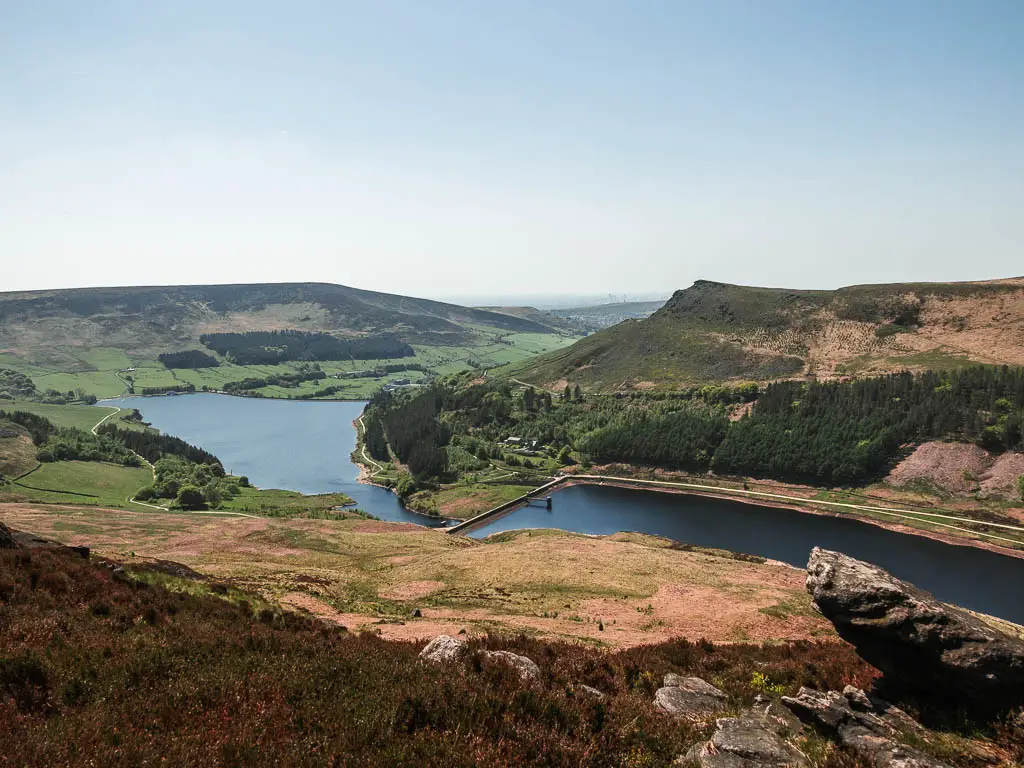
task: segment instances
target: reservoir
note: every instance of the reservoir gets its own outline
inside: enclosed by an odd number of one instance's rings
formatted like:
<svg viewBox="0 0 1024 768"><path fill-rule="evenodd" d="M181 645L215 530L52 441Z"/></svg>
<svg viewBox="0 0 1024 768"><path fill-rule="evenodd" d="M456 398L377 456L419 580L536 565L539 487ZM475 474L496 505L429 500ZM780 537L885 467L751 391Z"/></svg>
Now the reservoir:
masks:
<svg viewBox="0 0 1024 768"><path fill-rule="evenodd" d="M319 402L235 397L208 393L186 395L151 397L132 397L101 401L99 405L138 409L152 426L165 433L177 436L216 455L229 473L247 476L257 487L295 490L306 494L343 493L354 499L358 508L385 520L443 527L445 521L406 511L394 493L381 487L357 482L361 467L349 459L356 443L356 433L353 423L362 412L366 402L342 401Z"/></svg>
<svg viewBox="0 0 1024 768"><path fill-rule="evenodd" d="M525 506L469 532L470 537L484 537L500 531L525 528L556 528L589 534L610 534L620 531L639 531L691 544L759 555L803 568L814 545L835 550L875 564L948 602L1024 624L1024 560L972 547L952 545L920 536L904 534L848 518L809 514L790 509L755 505L726 499L589 485L572 485L552 492L552 510L537 506Z"/></svg>
<svg viewBox="0 0 1024 768"><path fill-rule="evenodd" d="M631 530L662 536L685 543L755 554L803 568L813 545L836 550L876 564L949 602L1024 624L1024 559L896 532L847 518L815 515L723 499L596 486L577 485L554 491L552 509L531 506L518 509L471 532L475 538L518 528L557 528L587 534L607 534ZM361 509L382 519L428 525L442 523L404 509L395 495L385 489L356 482L360 468L349 459L357 438L353 424L363 410L364 402L315 402L231 397L212 393L163 397L137 397L104 401L100 404L139 409L154 427L215 453L231 473L248 476L255 485L267 488L284 488L309 493L342 492L353 498Z"/></svg>

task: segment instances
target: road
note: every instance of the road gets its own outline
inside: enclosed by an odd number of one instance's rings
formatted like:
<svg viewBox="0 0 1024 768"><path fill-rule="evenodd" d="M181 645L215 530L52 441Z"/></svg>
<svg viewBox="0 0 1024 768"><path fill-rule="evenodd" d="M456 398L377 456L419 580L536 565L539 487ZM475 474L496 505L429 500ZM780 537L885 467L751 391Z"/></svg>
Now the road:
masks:
<svg viewBox="0 0 1024 768"><path fill-rule="evenodd" d="M552 390L549 390L539 386L531 384L512 377L507 377L509 381L511 381L526 387L532 387L536 390L549 393L554 396L559 396L563 394L563 393Z"/></svg>
<svg viewBox="0 0 1024 768"><path fill-rule="evenodd" d="M385 468L369 457L366 452L365 443L361 448L361 454L364 460L375 467L376 471L370 474L368 479L372 479L382 472L383 472ZM362 431L361 434L365 434L365 425L362 414L358 419L359 424Z"/></svg>

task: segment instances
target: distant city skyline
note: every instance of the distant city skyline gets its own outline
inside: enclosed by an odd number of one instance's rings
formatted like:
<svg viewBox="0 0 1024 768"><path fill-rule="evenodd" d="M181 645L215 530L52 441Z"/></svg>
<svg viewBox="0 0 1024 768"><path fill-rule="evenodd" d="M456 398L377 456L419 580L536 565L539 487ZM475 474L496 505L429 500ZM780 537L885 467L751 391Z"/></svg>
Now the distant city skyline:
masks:
<svg viewBox="0 0 1024 768"><path fill-rule="evenodd" d="M0 249L5 267L1 291L86 286L320 281L419 297L668 294L701 278L748 285L830 289L849 284L990 279L1024 274L1024 2L907 0L850 3L578 0L483 3L464 0L349 2L157 2L41 0L5 4L0 45Z"/></svg>

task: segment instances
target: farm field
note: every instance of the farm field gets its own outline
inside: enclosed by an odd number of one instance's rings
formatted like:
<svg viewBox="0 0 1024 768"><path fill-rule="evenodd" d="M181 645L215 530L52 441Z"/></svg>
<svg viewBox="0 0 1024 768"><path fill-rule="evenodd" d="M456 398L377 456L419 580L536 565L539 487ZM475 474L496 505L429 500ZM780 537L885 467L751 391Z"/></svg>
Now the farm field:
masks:
<svg viewBox="0 0 1024 768"><path fill-rule="evenodd" d="M325 386L344 387L326 399L366 399L393 378L407 378L415 383L429 374L443 375L473 368L495 368L524 361L536 355L571 344L577 338L553 333L515 333L505 335L503 343L488 342L465 346L439 346L413 345L416 356L402 359L323 361L318 363L329 378L318 381L303 382L294 387L269 386L251 391L264 396L284 398L312 395ZM100 398L110 398L125 394L127 385L121 377L130 378L139 394L143 388L163 388L191 384L198 390L204 387L219 391L229 382L294 373L296 364L258 365L237 365L222 359L219 367L194 369L169 369L154 359L131 357L119 349L98 347L72 350L61 362L32 363L11 354L0 355L0 365L29 375L40 391L51 389L66 392L80 388ZM386 365L403 363L425 366L428 371L405 371L372 378L340 379L330 378L336 374L374 369Z"/></svg>
<svg viewBox="0 0 1024 768"><path fill-rule="evenodd" d="M4 486L0 491L0 498L10 500L22 500L49 503L100 505L124 508L130 508L128 500L142 488L152 483L152 471L147 467L133 468L98 462L68 461L41 464L37 470L23 477L15 484Z"/></svg>
<svg viewBox="0 0 1024 768"><path fill-rule="evenodd" d="M21 400L14 401L8 400L0 400L0 410L12 411L17 410L29 412L46 418L58 426L65 427L71 427L88 431L107 414L113 412L113 408L103 408L95 406L81 405L53 405Z"/></svg>

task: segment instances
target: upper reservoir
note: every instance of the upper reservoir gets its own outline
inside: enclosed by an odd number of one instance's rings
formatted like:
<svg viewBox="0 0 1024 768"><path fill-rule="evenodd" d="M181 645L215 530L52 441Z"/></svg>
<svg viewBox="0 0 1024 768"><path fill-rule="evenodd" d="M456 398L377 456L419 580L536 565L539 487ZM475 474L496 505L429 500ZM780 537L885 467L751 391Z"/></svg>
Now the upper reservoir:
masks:
<svg viewBox="0 0 1024 768"><path fill-rule="evenodd" d="M441 526L446 522L405 510L395 494L381 487L357 482L361 468L349 459L357 441L353 423L362 413L365 402L341 401L317 402L235 397L215 394L198 393L186 395L155 397L134 397L100 401L99 405L138 409L155 428L210 451L221 459L226 470L237 475L246 475L255 486L293 490L307 494L343 493L355 500L358 508L385 520Z"/></svg>
<svg viewBox="0 0 1024 768"><path fill-rule="evenodd" d="M936 594L940 599L1024 624L1024 560L968 546L950 545L921 536L903 534L847 518L822 516L722 499L595 486L571 486L554 492L552 509L528 506L492 521L471 533L477 538L508 529L546 527L598 535L627 530L656 534L687 543L755 554L803 567L813 546L835 549L876 564ZM139 409L153 426L215 453L231 473L247 475L257 486L292 489L307 493L343 492L353 498L362 510L386 520L433 524L432 519L404 510L396 496L385 489L356 482L360 468L349 459L357 438L352 424L362 412L363 402L319 402L242 398L207 393L166 397L130 398L104 401L100 404Z"/></svg>

